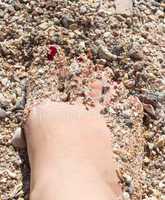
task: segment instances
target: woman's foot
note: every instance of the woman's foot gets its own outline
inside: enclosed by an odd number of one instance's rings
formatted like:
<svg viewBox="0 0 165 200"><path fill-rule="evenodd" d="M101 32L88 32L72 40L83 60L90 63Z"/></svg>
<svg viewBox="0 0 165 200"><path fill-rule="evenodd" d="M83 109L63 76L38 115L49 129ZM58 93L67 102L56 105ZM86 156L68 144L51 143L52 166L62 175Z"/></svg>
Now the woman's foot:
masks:
<svg viewBox="0 0 165 200"><path fill-rule="evenodd" d="M94 100L95 107L87 111L85 107L82 104L70 105L66 103L59 103L46 100L32 107L30 114L24 126L25 134L31 170L31 200L38 199L54 199L54 198L62 200L77 199L92 199L97 200L116 199L121 196L121 191L118 179L116 173L116 167L113 159L112 146L111 147L112 140L111 136L103 118L99 113L100 108L98 102L101 96L102 90L102 83L99 81L95 81L90 85L91 89L89 96Z"/></svg>
<svg viewBox="0 0 165 200"><path fill-rule="evenodd" d="M81 105L69 105L65 103L57 103L46 100L46 101L34 107L25 125L25 133L31 169L31 200L36 199L58 199L62 200L77 199L82 200L80 199L100 200L117 199L121 194L120 186L116 174L116 167L114 163L111 142L111 136L108 129L105 125L104 120L97 110L93 109L88 111Z"/></svg>

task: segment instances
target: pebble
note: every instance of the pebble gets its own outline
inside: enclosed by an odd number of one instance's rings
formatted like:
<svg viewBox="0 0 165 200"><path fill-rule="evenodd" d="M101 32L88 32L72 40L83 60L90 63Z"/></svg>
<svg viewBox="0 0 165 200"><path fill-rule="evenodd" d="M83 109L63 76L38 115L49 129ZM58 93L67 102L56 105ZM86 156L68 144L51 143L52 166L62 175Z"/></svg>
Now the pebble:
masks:
<svg viewBox="0 0 165 200"><path fill-rule="evenodd" d="M74 18L73 20L72 16L66 15L64 15L61 20L62 25L66 28L70 28L69 27L73 22L74 24Z"/></svg>
<svg viewBox="0 0 165 200"><path fill-rule="evenodd" d="M131 79L133 80L128 80L124 81L124 86L125 84L126 88L131 89L135 87L135 80Z"/></svg>
<svg viewBox="0 0 165 200"><path fill-rule="evenodd" d="M161 196L161 199L159 200L165 200L165 195Z"/></svg>
<svg viewBox="0 0 165 200"><path fill-rule="evenodd" d="M60 25L60 20L56 17L54 17L54 21L53 19L55 25Z"/></svg>
<svg viewBox="0 0 165 200"><path fill-rule="evenodd" d="M23 96L16 101L15 110L23 110L25 106L26 102L26 100L25 95Z"/></svg>
<svg viewBox="0 0 165 200"><path fill-rule="evenodd" d="M117 60L117 56L111 53L107 48L108 47L106 47L102 45L100 45L98 52L100 58L106 59L106 60L110 61Z"/></svg>
<svg viewBox="0 0 165 200"><path fill-rule="evenodd" d="M123 200L130 200L130 196L129 193L125 192L123 192Z"/></svg>
<svg viewBox="0 0 165 200"><path fill-rule="evenodd" d="M111 36L111 32L105 32L103 35L104 38L107 38Z"/></svg>
<svg viewBox="0 0 165 200"><path fill-rule="evenodd" d="M159 9L156 13L156 15L160 18L164 18L164 12L160 10Z"/></svg>
<svg viewBox="0 0 165 200"><path fill-rule="evenodd" d="M129 57L134 61L142 61L144 57L143 53L141 52L143 51L132 49L129 51Z"/></svg>
<svg viewBox="0 0 165 200"><path fill-rule="evenodd" d="M87 11L87 7L83 5L80 7L80 14L82 15L86 13Z"/></svg>
<svg viewBox="0 0 165 200"><path fill-rule="evenodd" d="M134 187L133 184L130 184L128 188L127 187L127 192L131 195L132 195L134 191Z"/></svg>
<svg viewBox="0 0 165 200"><path fill-rule="evenodd" d="M165 145L165 135L161 135L163 136L160 136L156 144L157 147L160 148L164 147Z"/></svg>
<svg viewBox="0 0 165 200"><path fill-rule="evenodd" d="M26 146L25 140L23 135L22 130L19 126L18 129L17 127L14 133L13 137L11 141L11 144L16 148L25 148Z"/></svg>
<svg viewBox="0 0 165 200"><path fill-rule="evenodd" d="M159 102L162 103L164 103L165 101L165 92L163 91L161 92L157 92L155 93Z"/></svg>
<svg viewBox="0 0 165 200"><path fill-rule="evenodd" d="M0 93L0 106L5 107L3 108L7 107L7 106L9 103L7 99L6 99L2 93Z"/></svg>
<svg viewBox="0 0 165 200"><path fill-rule="evenodd" d="M62 100L60 101L66 102L70 99L69 98L68 94L64 93L63 93L60 98Z"/></svg>
<svg viewBox="0 0 165 200"><path fill-rule="evenodd" d="M9 81L7 78L2 78L4 79L0 79L2 80L0 81L3 86L8 87L9 83L8 85Z"/></svg>
<svg viewBox="0 0 165 200"><path fill-rule="evenodd" d="M158 100L159 100L157 95L154 93L144 93L146 94L137 95L140 101L146 104L151 104L155 109L158 105Z"/></svg>
<svg viewBox="0 0 165 200"><path fill-rule="evenodd" d="M155 146L155 144L154 143L148 143L148 147L151 152L154 148Z"/></svg>
<svg viewBox="0 0 165 200"><path fill-rule="evenodd" d="M163 2L159 5L164 9L165 9L165 2Z"/></svg>
<svg viewBox="0 0 165 200"><path fill-rule="evenodd" d="M82 41L79 43L79 47L80 51L81 51L85 50L85 43L86 42Z"/></svg>
<svg viewBox="0 0 165 200"><path fill-rule="evenodd" d="M132 6L133 2L132 1L126 0L122 1L120 0L115 0L116 9L116 13L119 14L121 14L125 16L129 16L132 15L132 11L133 13L132 9L133 5ZM122 2L124 3L121 3Z"/></svg>
<svg viewBox="0 0 165 200"><path fill-rule="evenodd" d="M71 63L70 68L71 75L72 74L76 75L75 74L77 75L81 73L81 69L77 61L75 60Z"/></svg>
<svg viewBox="0 0 165 200"><path fill-rule="evenodd" d="M154 137L155 133L150 131L146 131L144 134L144 136L146 140L150 140Z"/></svg>
<svg viewBox="0 0 165 200"><path fill-rule="evenodd" d="M6 111L4 109L0 108L0 120L5 119L8 115Z"/></svg>
<svg viewBox="0 0 165 200"><path fill-rule="evenodd" d="M123 176L126 183L126 184L130 185L132 182L132 177L126 174L123 175Z"/></svg>
<svg viewBox="0 0 165 200"><path fill-rule="evenodd" d="M161 181L159 184L159 188L161 189L165 188L165 184L164 181Z"/></svg>
<svg viewBox="0 0 165 200"><path fill-rule="evenodd" d="M39 27L40 29L45 30L49 27L49 24L46 22L44 22L40 24Z"/></svg>
<svg viewBox="0 0 165 200"><path fill-rule="evenodd" d="M6 170L6 171L11 178L14 179L17 177L16 173L13 172L9 170Z"/></svg>
<svg viewBox="0 0 165 200"><path fill-rule="evenodd" d="M151 104L147 104L143 103L143 107L145 112L146 112L154 119L156 119L157 118L156 113L152 105Z"/></svg>
<svg viewBox="0 0 165 200"><path fill-rule="evenodd" d="M0 18L3 18L4 14L4 11L2 10L0 10Z"/></svg>
<svg viewBox="0 0 165 200"><path fill-rule="evenodd" d="M143 160L144 164L148 165L150 163L150 159L147 157L146 156Z"/></svg>

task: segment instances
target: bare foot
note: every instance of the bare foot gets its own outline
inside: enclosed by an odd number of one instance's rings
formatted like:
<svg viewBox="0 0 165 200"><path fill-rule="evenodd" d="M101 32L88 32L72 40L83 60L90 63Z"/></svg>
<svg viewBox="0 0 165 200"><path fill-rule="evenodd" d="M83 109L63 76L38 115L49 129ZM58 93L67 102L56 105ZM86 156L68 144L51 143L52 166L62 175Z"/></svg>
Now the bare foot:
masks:
<svg viewBox="0 0 165 200"><path fill-rule="evenodd" d="M113 159L112 146L112 139L108 129L103 118L99 113L98 105L94 108L87 111L83 105L71 105L64 103L58 103L46 100L41 103L33 107L24 127L31 170L31 200L46 199L52 200L56 198L62 200L80 199L100 200L117 199L122 196L118 178L116 174L116 167ZM96 105L101 96L102 86L100 81L96 81L91 84L91 96L94 100Z"/></svg>

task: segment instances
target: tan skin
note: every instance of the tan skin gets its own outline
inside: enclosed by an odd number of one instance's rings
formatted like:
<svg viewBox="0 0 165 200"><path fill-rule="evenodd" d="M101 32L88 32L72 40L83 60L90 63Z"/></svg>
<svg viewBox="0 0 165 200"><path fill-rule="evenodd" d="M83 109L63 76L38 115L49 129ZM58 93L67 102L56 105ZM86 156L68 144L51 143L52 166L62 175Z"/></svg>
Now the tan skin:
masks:
<svg viewBox="0 0 165 200"><path fill-rule="evenodd" d="M30 200L77 200L117 200L121 195L121 191L116 172L116 168L113 157L112 148L112 139L109 130L105 125L105 122L103 118L99 113L99 109L94 108L87 111L84 106L78 104L76 105L71 105L64 103L56 103L46 99L45 101L33 107L31 111L30 115L25 124L25 135L30 163L31 169L31 187Z"/></svg>

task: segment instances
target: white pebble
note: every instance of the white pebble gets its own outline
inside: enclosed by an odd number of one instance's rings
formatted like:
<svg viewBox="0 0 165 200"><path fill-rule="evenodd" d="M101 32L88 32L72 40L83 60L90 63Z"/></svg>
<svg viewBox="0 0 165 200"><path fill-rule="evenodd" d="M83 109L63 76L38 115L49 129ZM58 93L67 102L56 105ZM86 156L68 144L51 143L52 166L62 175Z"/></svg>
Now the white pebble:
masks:
<svg viewBox="0 0 165 200"><path fill-rule="evenodd" d="M130 196L129 193L125 192L123 192L123 200L130 200Z"/></svg>
<svg viewBox="0 0 165 200"><path fill-rule="evenodd" d="M19 126L15 131L14 135L11 141L12 145L17 148L25 148L26 146L24 138L22 132L22 130Z"/></svg>

